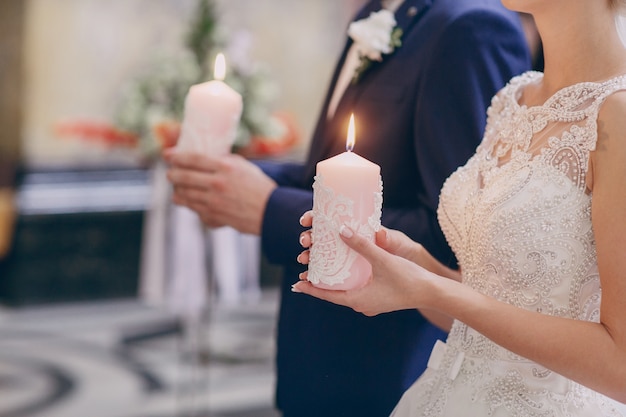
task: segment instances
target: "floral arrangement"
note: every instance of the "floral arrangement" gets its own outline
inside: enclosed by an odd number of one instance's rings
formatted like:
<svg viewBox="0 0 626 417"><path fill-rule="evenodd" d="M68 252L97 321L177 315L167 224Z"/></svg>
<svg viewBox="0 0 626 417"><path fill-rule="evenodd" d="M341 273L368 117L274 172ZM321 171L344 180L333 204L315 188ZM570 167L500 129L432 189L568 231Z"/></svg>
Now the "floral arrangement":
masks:
<svg viewBox="0 0 626 417"><path fill-rule="evenodd" d="M156 55L149 71L130 81L121 93L114 117L114 123L98 122L85 120L61 122L55 126L55 134L60 137L72 137L116 148L122 147L136 149L143 159L150 160L158 156L163 148L174 146L179 136L186 94L192 85L212 79L213 57L223 49L229 59L225 82L243 96L243 112L233 150L250 157L262 157L280 154L291 148L297 141L299 136L294 122L288 115L272 112L272 105L277 96L278 90L266 67L250 61L249 54L252 38L247 32L238 32L226 42L218 27L213 0L199 0L196 12L185 41L185 49L175 55Z"/></svg>
<svg viewBox="0 0 626 417"><path fill-rule="evenodd" d="M352 78L352 83L357 83L364 72L372 65L373 61L382 61L382 54L390 54L402 44L401 39L403 33L402 29L396 26L396 22L393 12L383 9L377 12L372 12L369 17L351 23L348 30L348 34L353 40L360 58L360 62Z"/></svg>

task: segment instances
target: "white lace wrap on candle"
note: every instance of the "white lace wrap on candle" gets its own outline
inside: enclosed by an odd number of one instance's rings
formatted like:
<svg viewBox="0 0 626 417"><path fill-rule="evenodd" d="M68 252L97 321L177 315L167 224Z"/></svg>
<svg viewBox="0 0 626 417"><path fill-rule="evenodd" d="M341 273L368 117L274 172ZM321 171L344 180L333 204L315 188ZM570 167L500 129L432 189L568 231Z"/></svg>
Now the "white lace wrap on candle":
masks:
<svg viewBox="0 0 626 417"><path fill-rule="evenodd" d="M206 112L186 109L184 120L182 124L180 137L178 143L178 147L183 150L212 155L222 155L230 152L232 146L235 140L241 113L236 113L228 115L225 119L220 115L212 115Z"/></svg>
<svg viewBox="0 0 626 417"><path fill-rule="evenodd" d="M312 245L310 255L308 274L308 280L314 284L320 284L335 285L344 283L350 276L350 269L358 254L347 246L341 239L339 235L339 228L345 224L357 233L373 241L375 232L380 230L383 198L381 178L378 192L373 193L374 210L367 219L367 223L360 223L354 216L354 201L342 195L336 195L332 189L324 185L324 179L317 174L313 186L314 193L313 212Z"/></svg>

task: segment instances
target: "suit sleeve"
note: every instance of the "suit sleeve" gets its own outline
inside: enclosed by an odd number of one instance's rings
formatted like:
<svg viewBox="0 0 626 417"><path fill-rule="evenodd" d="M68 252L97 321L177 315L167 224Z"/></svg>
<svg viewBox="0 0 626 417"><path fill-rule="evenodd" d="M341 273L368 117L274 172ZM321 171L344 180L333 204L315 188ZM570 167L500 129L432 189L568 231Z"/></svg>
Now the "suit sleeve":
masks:
<svg viewBox="0 0 626 417"><path fill-rule="evenodd" d="M411 209L388 208L383 211L383 225L402 230L413 239L421 243L442 262L454 267L456 261L446 243L437 221L436 214L440 190L446 178L460 166L464 164L474 152L484 133L487 107L498 90L511 78L529 69L530 60L522 32L506 15L484 11L467 13L454 20L442 31L417 91L414 118L415 155L420 181L419 207Z"/></svg>
<svg viewBox="0 0 626 417"><path fill-rule="evenodd" d="M282 163L276 163L261 161L256 164L269 176L277 182L278 186L271 195L265 209L261 234L261 241L264 254L270 262L282 265L297 264L296 258L302 249L298 242L300 233L305 230L299 223L299 219L305 211L310 210L313 204L313 192L300 186L304 168L302 164Z"/></svg>

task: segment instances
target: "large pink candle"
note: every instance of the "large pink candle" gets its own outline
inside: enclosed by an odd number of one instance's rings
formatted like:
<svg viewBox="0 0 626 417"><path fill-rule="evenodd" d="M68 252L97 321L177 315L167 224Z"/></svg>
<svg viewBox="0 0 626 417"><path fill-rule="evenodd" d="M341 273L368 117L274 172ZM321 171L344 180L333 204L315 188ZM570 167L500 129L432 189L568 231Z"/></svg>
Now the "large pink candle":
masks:
<svg viewBox="0 0 626 417"><path fill-rule="evenodd" d="M184 120L182 124L181 135L177 145L180 149L212 155L222 155L229 152L234 142L243 107L242 96L223 82L225 74L225 62L223 54L218 54L215 64L215 79L210 81L192 86L187 95L185 102Z"/></svg>
<svg viewBox="0 0 626 417"><path fill-rule="evenodd" d="M339 228L345 224L361 235L365 236L373 241L375 233L380 227L382 204L382 182L379 166L352 152L355 134L354 119L352 115L348 131L347 152L317 163L314 185L312 238L313 244L311 248L308 272L308 280L318 287L327 289L342 290L358 288L365 285L371 273L371 265L342 241L339 235Z"/></svg>

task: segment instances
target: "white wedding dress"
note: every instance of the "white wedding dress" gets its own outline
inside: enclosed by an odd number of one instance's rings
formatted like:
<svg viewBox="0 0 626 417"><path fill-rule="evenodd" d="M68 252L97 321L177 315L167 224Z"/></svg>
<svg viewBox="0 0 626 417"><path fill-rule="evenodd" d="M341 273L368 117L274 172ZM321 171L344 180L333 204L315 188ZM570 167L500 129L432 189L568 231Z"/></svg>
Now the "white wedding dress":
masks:
<svg viewBox="0 0 626 417"><path fill-rule="evenodd" d="M447 180L442 190L438 216L445 234L459 261L463 274L463 283L482 293L521 308L549 315L598 322L601 293L591 220L591 196L586 184L590 152L595 150L597 113L606 97L618 90L626 90L626 75L600 83L581 83L560 90L543 105L527 107L518 103L525 86L541 81L542 73L528 72L512 80L493 100L489 110L484 140L473 157ZM620 416L613 401L499 346L463 323L455 321L446 343L439 342L434 348L427 370L404 395L392 413L393 417L484 417L585 417ZM600 357L584 357L580 361L602 361Z"/></svg>

